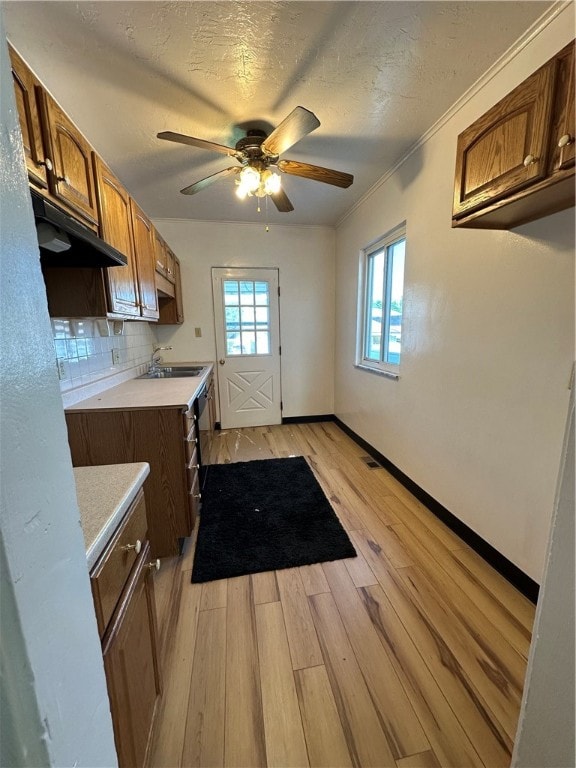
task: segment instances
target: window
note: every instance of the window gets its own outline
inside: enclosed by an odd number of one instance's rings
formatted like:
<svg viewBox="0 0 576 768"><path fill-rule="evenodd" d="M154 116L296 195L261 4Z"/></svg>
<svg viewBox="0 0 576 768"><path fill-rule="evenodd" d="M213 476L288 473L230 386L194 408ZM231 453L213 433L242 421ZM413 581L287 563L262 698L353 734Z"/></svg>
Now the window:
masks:
<svg viewBox="0 0 576 768"><path fill-rule="evenodd" d="M270 310L269 289L268 282L244 280L223 280L226 334L226 355L270 355Z"/></svg>
<svg viewBox="0 0 576 768"><path fill-rule="evenodd" d="M357 365L387 373L396 374L400 363L406 230L404 224L362 251L360 264L359 325L358 330Z"/></svg>

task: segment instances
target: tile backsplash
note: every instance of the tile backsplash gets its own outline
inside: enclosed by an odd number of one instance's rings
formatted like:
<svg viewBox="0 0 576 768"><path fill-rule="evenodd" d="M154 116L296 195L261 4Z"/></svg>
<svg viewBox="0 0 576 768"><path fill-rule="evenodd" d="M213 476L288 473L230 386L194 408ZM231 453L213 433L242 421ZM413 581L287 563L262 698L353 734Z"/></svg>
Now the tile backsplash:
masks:
<svg viewBox="0 0 576 768"><path fill-rule="evenodd" d="M56 360L64 406L68 406L146 371L156 341L147 322L114 321L103 319L76 319L52 318L52 325Z"/></svg>

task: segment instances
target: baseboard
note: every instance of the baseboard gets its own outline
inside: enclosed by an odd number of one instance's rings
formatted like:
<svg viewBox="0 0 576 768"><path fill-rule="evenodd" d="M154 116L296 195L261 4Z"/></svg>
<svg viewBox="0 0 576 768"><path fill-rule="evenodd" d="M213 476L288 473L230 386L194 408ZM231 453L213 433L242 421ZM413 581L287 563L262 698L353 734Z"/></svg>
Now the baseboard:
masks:
<svg viewBox="0 0 576 768"><path fill-rule="evenodd" d="M335 421L336 417L332 414L324 414L322 415L309 416L287 417L282 417L282 424L308 423L321 422L328 422Z"/></svg>
<svg viewBox="0 0 576 768"><path fill-rule="evenodd" d="M388 459L346 425L335 415L332 420L350 437L378 462L436 516L526 597L535 604L538 598L539 586L536 582L458 518L406 475Z"/></svg>

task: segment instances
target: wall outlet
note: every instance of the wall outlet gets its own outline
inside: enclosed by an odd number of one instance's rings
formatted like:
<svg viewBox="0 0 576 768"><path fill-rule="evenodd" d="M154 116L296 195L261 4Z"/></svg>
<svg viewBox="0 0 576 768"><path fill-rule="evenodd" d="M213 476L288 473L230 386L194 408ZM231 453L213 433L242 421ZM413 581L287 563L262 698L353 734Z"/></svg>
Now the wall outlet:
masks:
<svg viewBox="0 0 576 768"><path fill-rule="evenodd" d="M119 365L121 362L121 350L117 348L113 348L115 349L112 349L112 359L113 365Z"/></svg>
<svg viewBox="0 0 576 768"><path fill-rule="evenodd" d="M196 338L200 338L202 335L201 327L195 327L195 336Z"/></svg>
<svg viewBox="0 0 576 768"><path fill-rule="evenodd" d="M62 380L66 378L66 372L65 361L62 359L57 359L57 368L59 380Z"/></svg>

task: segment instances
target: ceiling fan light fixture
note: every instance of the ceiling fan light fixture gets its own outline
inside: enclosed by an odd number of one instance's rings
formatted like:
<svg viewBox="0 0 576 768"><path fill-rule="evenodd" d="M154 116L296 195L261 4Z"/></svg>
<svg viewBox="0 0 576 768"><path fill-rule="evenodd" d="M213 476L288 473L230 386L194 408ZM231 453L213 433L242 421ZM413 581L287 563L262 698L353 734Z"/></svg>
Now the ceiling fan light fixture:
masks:
<svg viewBox="0 0 576 768"><path fill-rule="evenodd" d="M281 180L280 175L267 169L260 170L251 166L246 166L241 170L237 184L236 193L237 197L243 200L248 196L255 196L261 198L267 195L273 195L280 191L281 185Z"/></svg>
<svg viewBox="0 0 576 768"><path fill-rule="evenodd" d="M240 187L243 187L247 193L253 193L257 191L260 185L260 174L258 170L250 166L245 166L240 173Z"/></svg>
<svg viewBox="0 0 576 768"><path fill-rule="evenodd" d="M281 179L280 175L267 169L262 175L262 179L264 187L265 194L271 195L275 194L279 192L281 187Z"/></svg>

